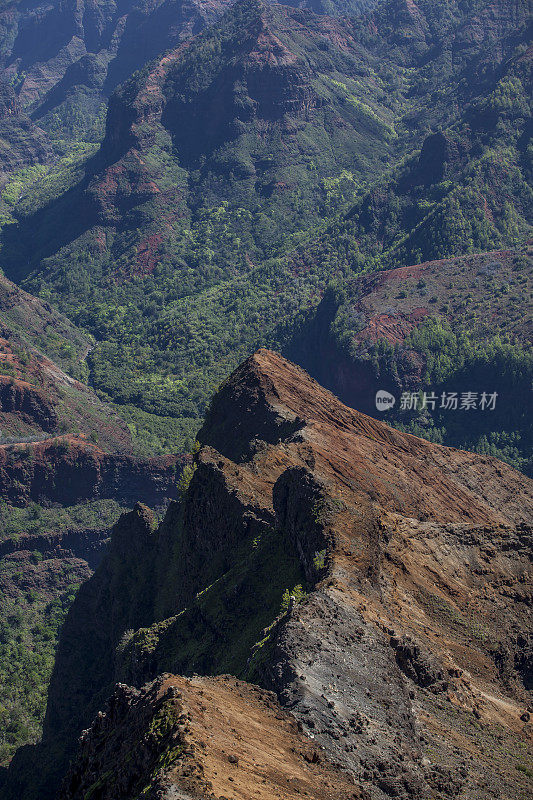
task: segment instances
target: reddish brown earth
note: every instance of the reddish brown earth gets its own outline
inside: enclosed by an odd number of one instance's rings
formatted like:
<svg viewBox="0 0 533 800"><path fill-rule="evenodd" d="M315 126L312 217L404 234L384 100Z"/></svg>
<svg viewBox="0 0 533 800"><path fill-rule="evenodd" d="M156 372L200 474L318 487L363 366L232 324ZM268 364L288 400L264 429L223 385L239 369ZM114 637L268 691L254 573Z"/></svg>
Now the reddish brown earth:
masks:
<svg viewBox="0 0 533 800"><path fill-rule="evenodd" d="M311 800L345 800L368 797L355 784L353 778L334 767L301 731L293 717L282 709L274 694L228 676L213 678L196 677L189 679L165 675L141 692L119 685L104 716L98 717L91 729L84 734L79 759L66 780L60 800L76 799L92 789L94 775L117 769L117 748L122 756L118 761L119 782L133 796L138 787L149 785L147 773L151 767L156 774L162 751L169 767L152 782L151 790L161 797L188 799L215 798L237 800L297 800L305 796ZM104 789L97 794L103 800L116 800L116 788ZM84 771L90 763L92 772Z"/></svg>
<svg viewBox="0 0 533 800"><path fill-rule="evenodd" d="M82 333L46 303L22 291L5 278L0 278L0 311L2 318L0 331L0 497L14 505L26 505L29 501L70 505L98 499L111 498L122 504L131 505L140 500L158 508L176 496L176 479L183 462L183 457L169 456L144 459L133 457L131 434L125 422L86 385L73 378L41 350L51 351L71 367L82 363L90 348L90 343Z"/></svg>
<svg viewBox="0 0 533 800"><path fill-rule="evenodd" d="M475 338L491 338L498 335L524 345L533 343L533 319L530 308L530 298L533 291L533 262L530 250L502 250L438 260L356 277L346 285L347 297L339 305L326 294L310 326L289 348L289 354L349 404L367 413L376 413L374 402L376 391L385 388L393 392L416 391L422 386L426 363L424 355L406 344L406 339L429 316L437 316L449 322L456 331L464 329ZM384 359L377 370L371 359L372 348L381 338L393 346L403 345L397 353L397 374L390 373ZM349 321L343 326L347 340L341 347L331 324L339 314L346 314Z"/></svg>
<svg viewBox="0 0 533 800"><path fill-rule="evenodd" d="M531 253L522 255L530 263L517 271L516 264L517 250L502 250L429 262L375 273L371 276L357 279L358 309L365 315L368 325L355 336L355 342L376 341L375 328L379 326L380 309L391 307L389 319L405 325L400 336L383 326L382 335L394 344L401 340L430 313L438 313L456 323L473 316L477 324L486 327L487 334L492 331L497 317L498 331L527 340L533 339L533 321L530 313L523 313L522 304L532 289ZM526 279L517 284L517 277ZM501 295L510 295L504 302Z"/></svg>
<svg viewBox="0 0 533 800"><path fill-rule="evenodd" d="M87 386L69 375L57 362L79 367L90 350L90 342L80 331L45 302L26 293L4 278L0 277L0 481L0 498L14 505L27 505L29 501L70 505L92 500L110 498L121 504L132 505L139 500L159 508L176 496L176 479L184 460L182 456L168 456L144 459L133 457L131 434L125 422ZM42 351L53 352L55 361Z"/></svg>
<svg viewBox="0 0 533 800"><path fill-rule="evenodd" d="M317 588L317 595L296 608L277 644L292 666L292 686L276 684L294 712L315 723L308 730L343 763L350 763L350 749L337 745L347 733L343 723L369 690L362 726L372 743L372 729L387 762L387 738L376 707L401 709L402 691L407 691L405 712L413 721L421 757L429 787L423 791L412 777L408 796L438 796L440 791L462 797L524 797L528 790L527 765L532 756L531 700L533 653L531 548L532 544L533 483L496 460L436 446L398 432L342 405L297 368L272 353L260 351L237 372L219 394L200 437L239 463L242 479L237 478L230 463L222 467L229 483L267 498L272 485L277 522L292 531L303 559L308 535L303 516L303 473L323 487L333 509L324 531L329 557L328 576ZM403 689L396 694L394 672L387 670L388 691L379 686L379 643L368 655L367 668L350 673L350 660L361 658L352 648L362 648L371 630L382 633L402 674ZM323 689L324 705L333 703L328 724L319 719L315 706L318 686ZM307 645L311 629L316 643L311 664ZM269 445L249 447L253 432ZM365 736L357 735L353 747L365 751ZM213 463L217 457L206 448L199 456ZM392 714L388 723L393 730L403 727ZM451 768L448 779L436 775ZM394 772L391 752L388 768Z"/></svg>
<svg viewBox="0 0 533 800"><path fill-rule="evenodd" d="M91 343L87 337L47 303L21 290L4 277L0 277L0 445L20 440L36 441L61 434L73 434L79 439L88 438L105 451L126 454L132 454L132 439L128 426L109 405L101 401L92 389L71 375L83 373L84 361L91 349Z"/></svg>
<svg viewBox="0 0 533 800"><path fill-rule="evenodd" d="M69 345L75 361L81 361L90 343L85 335L74 326L69 320L54 309L46 302L24 291L2 275L0 279L0 312L2 316L2 327L8 331L10 336L19 335L32 345L47 353L55 362L64 367L66 358L70 359L70 354L66 354ZM56 348L54 355L48 349Z"/></svg>
<svg viewBox="0 0 533 800"><path fill-rule="evenodd" d="M273 352L259 350L223 384L210 406L192 480L181 505L173 503L157 532L148 510L139 506L115 526L108 557L79 594L65 623L50 689L40 764L52 763L59 780L58 748L72 749L73 736L89 723L117 680L139 687L121 688L104 715L98 714L89 733L83 733L78 754L63 790L64 798L133 798L142 790L150 798L328 797L351 797L342 786L344 772L375 800L394 798L425 800L523 800L531 791L533 652L531 549L532 545L533 483L496 459L441 447L399 432L343 405L300 369ZM299 738L285 713L272 716L261 701L261 691L222 679L155 678L173 668L191 676L203 669L215 675L244 641L245 657L235 671L273 691L307 739ZM266 579L260 569L278 540L288 557L298 560L306 595L285 606L274 604L264 629L269 580L274 586L285 563L279 554ZM305 785L311 774L297 756L304 743L341 771L329 779L316 772L314 790ZM6 797L47 797L28 788L28 754L14 760ZM183 706L177 718L159 715L162 686L177 686ZM284 782L291 775L300 782L292 795ZM127 762L125 752L140 753Z"/></svg>
<svg viewBox="0 0 533 800"><path fill-rule="evenodd" d="M98 442L103 449L130 454L132 450L131 434L126 424L111 408L101 401L89 387L74 379L53 362L15 334L4 329L4 335L0 337L0 429L2 433L1 444L26 440L30 441L72 431L78 431L78 438L90 437Z"/></svg>
<svg viewBox="0 0 533 800"><path fill-rule="evenodd" d="M36 3L27 8L14 4L4 6L0 12L0 21L5 32L6 45L2 53L2 65L9 79L18 72L23 80L18 89L22 104L43 104L41 114L61 103L72 88L81 86L88 93L107 94L115 85L156 55L195 33L221 15L227 4L224 0L194 0L188 3L141 2L137 4L127 3L119 7L107 0L100 0L90 3L80 0L59 12L56 4Z"/></svg>

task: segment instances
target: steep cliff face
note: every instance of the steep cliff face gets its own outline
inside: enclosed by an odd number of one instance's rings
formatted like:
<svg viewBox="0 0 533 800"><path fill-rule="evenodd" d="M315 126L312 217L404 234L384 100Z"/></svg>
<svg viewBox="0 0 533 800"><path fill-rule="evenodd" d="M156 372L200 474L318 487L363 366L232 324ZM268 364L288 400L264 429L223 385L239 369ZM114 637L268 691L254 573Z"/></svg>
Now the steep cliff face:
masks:
<svg viewBox="0 0 533 800"><path fill-rule="evenodd" d="M80 580L88 578L99 564L110 534L109 529L104 526L97 529L69 529L62 531L50 531L35 535L27 534L3 539L0 543L0 559L8 558L22 562L26 560L31 561L31 554L37 552L45 559L56 559L59 565L66 559L73 558L87 563L80 566L82 570ZM31 576L25 575L25 582L23 588L36 588L32 585ZM25 574L28 566L26 563L24 571Z"/></svg>
<svg viewBox="0 0 533 800"><path fill-rule="evenodd" d="M63 246L89 247L94 256L105 261L104 273L120 280L151 275L158 264L181 249L183 223L194 224L194 212L225 203L247 208L286 208L285 225L301 226L302 191L306 215L316 220L322 190L319 181L343 169L354 169L363 176L374 174L401 144L402 151L413 140L410 132L400 139L393 130L396 104L381 88L384 77L373 77L384 65L365 45L361 26L351 19L339 19L254 0L242 0L230 8L221 20L190 40L178 40L153 52L151 60L119 87L109 100L105 137L97 156L88 162L85 174L68 196L72 224L57 231L57 205L44 209L31 233L32 249L26 261L17 253L6 252L9 274L21 280L37 266L44 252L58 254ZM130 252L132 239L119 244L126 228L137 237L134 263L116 253L108 260L115 239L107 239L106 228L116 226L120 253ZM406 100L410 89L401 83L396 89ZM241 214L237 227L250 228Z"/></svg>
<svg viewBox="0 0 533 800"><path fill-rule="evenodd" d="M74 372L81 370L91 343L76 328L45 304L18 289L5 279L0 282L0 309L3 315L0 330L0 495L4 501L16 505L27 505L30 501L70 505L109 497L124 505L132 505L138 500L160 507L176 496L175 482L184 458L172 456L142 460L132 456L132 438L129 428L112 407L100 400L92 389L71 376L33 345L38 345L55 356Z"/></svg>
<svg viewBox="0 0 533 800"><path fill-rule="evenodd" d="M13 415L24 422L35 425L47 432L57 430L58 424L58 418L55 410L44 394L34 387L22 381L17 381L1 376L0 381L0 405L2 412Z"/></svg>
<svg viewBox="0 0 533 800"><path fill-rule="evenodd" d="M47 302L24 291L2 275L0 279L0 311L2 315L2 327L10 337L25 337L28 343L41 351L63 369L81 364L90 345L90 338L70 321L56 310Z"/></svg>
<svg viewBox="0 0 533 800"><path fill-rule="evenodd" d="M387 40L388 47L393 48L398 58L408 65L419 66L431 62L440 61L440 66L447 74L459 68L463 75L468 74L468 82L463 87L467 92L478 89L498 73L507 47L512 43L521 25L531 13L527 0L521 0L510 4L502 0L496 0L490 4L464 3L454 0L446 6L436 6L429 0L387 0L376 8L372 15L373 33L379 31Z"/></svg>
<svg viewBox="0 0 533 800"><path fill-rule="evenodd" d="M16 505L26 505L29 501L70 505L97 499L111 498L124 505L133 505L138 498L154 507L160 507L176 496L176 480L184 459L176 456L156 457L152 459L137 459L132 457L108 454L86 441L70 436L64 436L30 444L0 446L0 496L9 503Z"/></svg>
<svg viewBox="0 0 533 800"><path fill-rule="evenodd" d="M43 301L20 290L3 277L0 284L0 614L0 690L3 700L0 710L0 765L7 764L17 746L40 738L48 682L52 668L58 632L79 584L89 578L101 559L112 527L122 511L140 499L160 508L177 495L176 483L184 461L180 457L134 458L132 435L126 422L88 386L72 376L86 377L86 359L92 340Z"/></svg>
<svg viewBox="0 0 533 800"><path fill-rule="evenodd" d="M220 674L229 671L273 689L316 746L376 798L524 797L528 778L524 759L531 746L529 715L532 661L530 560L533 484L498 460L440 447L396 431L345 406L296 367L270 351L259 351L239 368L216 394L201 433L195 471L182 503L172 505L158 530L142 506L121 520L113 534L110 553L92 579L82 587L65 624L51 685L43 742L36 751L17 755L4 790L7 797L51 797L82 727L87 726L117 680L139 686L163 672ZM82 740L80 753L63 790L65 797L79 797L94 784L101 797L111 797L117 787L112 755L128 745L125 723L114 719L113 705ZM188 757L182 750L154 768L153 741L142 734L148 767L142 776L127 770L118 796L130 797L144 777L151 792L164 783L167 796L188 796L181 781ZM141 714L152 714L161 683L139 694L129 689L124 714L137 727ZM27 776L30 757L38 758L42 769L40 786ZM171 723L161 753L178 738L182 729ZM206 757L214 757L220 746L216 733L206 744ZM203 686L211 699L218 684L207 681ZM271 798L266 788L259 786L257 797Z"/></svg>
<svg viewBox="0 0 533 800"><path fill-rule="evenodd" d="M5 33L3 53L4 66L9 73L19 77L18 93L22 103L35 105L37 115L41 116L68 98L69 93L82 89L96 91L96 99L102 98L104 88L109 84L113 87L145 62L183 37L189 36L221 13L225 2L202 3L198 2L144 3L129 2L118 4L107 2L86 3L82 0L69 3L60 2L35 4L27 8L13 2L2 10L1 20Z"/></svg>

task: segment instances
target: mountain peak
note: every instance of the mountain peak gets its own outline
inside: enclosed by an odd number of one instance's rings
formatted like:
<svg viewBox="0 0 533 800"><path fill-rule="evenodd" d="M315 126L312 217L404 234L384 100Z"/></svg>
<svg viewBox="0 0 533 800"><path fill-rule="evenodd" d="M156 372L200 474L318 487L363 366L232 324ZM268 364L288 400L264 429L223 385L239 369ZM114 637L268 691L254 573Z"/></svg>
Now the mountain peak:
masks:
<svg viewBox="0 0 533 800"><path fill-rule="evenodd" d="M520 493L517 482L522 480L512 469L494 459L440 446L398 431L379 421L346 406L309 376L304 370L272 351L260 349L245 361L222 385L212 401L198 439L233 460L248 462L266 445L282 444L296 451L305 441L314 451L315 467L328 482L341 473L361 497L370 497L384 507L419 518L438 514L451 521L472 520L499 523L520 519L522 504L513 500L504 485L508 481ZM533 500L532 486L525 490ZM504 495L511 502L502 504Z"/></svg>
<svg viewBox="0 0 533 800"><path fill-rule="evenodd" d="M274 691L324 757L350 773L379 800L394 796L406 800L432 796L432 786L441 785L443 800L456 799L473 769L478 783L497 779L503 797L521 797L515 771L501 755L519 735L532 661L526 609L531 597L529 570L533 483L497 460L439 446L397 431L344 405L299 368L273 351L261 349L248 358L220 387L209 409L189 485L153 534L150 514L141 506L116 524L107 558L79 592L63 629L50 689L42 752L61 753L58 767L65 768L76 738L111 695L108 711L98 713L89 733L84 734L63 797L80 800L101 775L101 798L122 797L114 765L131 746L132 725L142 740L158 715L161 685L169 680L188 692L187 682L161 674L235 675ZM166 765L163 776L179 793L188 761L181 746L166 761L167 742L153 741L149 761ZM223 683L193 679L205 691L204 713L215 714ZM464 723L470 717L481 722L488 744L474 764L467 758L479 734ZM208 761L220 747L228 755L228 725L221 725L205 743ZM29 769L30 751L14 760L10 776ZM184 732L179 717L169 719L168 743ZM126 703L116 718L116 681L135 687L118 691ZM129 782L144 779L134 760ZM255 691L234 684L236 691L252 697ZM265 743L256 764L271 756ZM271 800L271 795L259 786L258 798ZM242 773L249 790L256 778ZM267 720L264 706L257 709L257 718ZM246 749L236 751L236 759L248 757ZM433 758L423 757L429 741Z"/></svg>

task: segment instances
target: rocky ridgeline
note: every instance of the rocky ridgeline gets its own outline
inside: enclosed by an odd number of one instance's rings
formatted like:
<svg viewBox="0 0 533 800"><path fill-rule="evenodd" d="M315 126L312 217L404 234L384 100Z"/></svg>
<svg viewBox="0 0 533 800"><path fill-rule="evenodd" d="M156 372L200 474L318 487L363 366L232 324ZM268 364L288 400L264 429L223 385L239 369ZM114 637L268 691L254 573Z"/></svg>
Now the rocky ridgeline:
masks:
<svg viewBox="0 0 533 800"><path fill-rule="evenodd" d="M149 797L199 798L246 797L259 796L268 800L281 797L292 800L305 796L313 800L364 799L366 795L350 776L332 766L302 732L293 717L281 708L274 694L227 676L211 679L196 677L190 680L166 674L140 691L118 683L105 711L98 714L90 728L82 734L79 757L71 767L60 796L61 800L71 800L98 790L101 800L119 800L137 795L139 791ZM112 769L116 778L94 790L95 777ZM168 769L161 771L163 761Z"/></svg>
<svg viewBox="0 0 533 800"><path fill-rule="evenodd" d="M93 577L81 587L63 629L50 689L42 744L16 755L3 788L5 798L53 798L63 781L62 798L134 798L141 792L151 798L345 798L370 795L374 798L524 798L528 791L527 753L532 753L530 716L533 657L531 629L531 564L533 484L498 460L438 446L394 430L343 405L295 365L264 349L246 361L223 385L214 399L201 432L195 472L182 502L172 504L159 528L144 505L123 516L113 531L109 552ZM230 673L274 691L278 699L227 678L176 678ZM301 769L320 762L331 775L324 784L319 770L313 787L306 786ZM292 725L290 756L278 742L287 742L287 725ZM125 752L139 755L128 763Z"/></svg>

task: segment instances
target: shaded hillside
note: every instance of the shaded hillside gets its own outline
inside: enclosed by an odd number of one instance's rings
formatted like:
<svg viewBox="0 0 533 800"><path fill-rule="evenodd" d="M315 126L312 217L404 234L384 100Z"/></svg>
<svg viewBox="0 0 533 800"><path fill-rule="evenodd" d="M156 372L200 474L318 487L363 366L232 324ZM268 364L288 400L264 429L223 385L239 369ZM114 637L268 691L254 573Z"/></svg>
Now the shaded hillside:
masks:
<svg viewBox="0 0 533 800"><path fill-rule="evenodd" d="M15 210L19 223L4 227L2 257L7 273L58 306L99 340L88 358L93 385L123 407L129 422L132 408L176 419L176 443L190 442L211 392L226 372L260 343L283 348L302 311L317 305L331 277L518 244L530 235L529 104L528 4L497 2L491 12L478 3L439 7L423 2L414 6L395 0L357 20L343 20L242 0L214 27L154 60L119 89L110 100L105 139L99 152L60 179L30 187Z"/></svg>
<svg viewBox="0 0 533 800"><path fill-rule="evenodd" d="M52 154L50 146L43 131L33 124L29 118L22 111L20 102L17 98L12 86L0 79L0 189L6 183L9 174L19 169L37 164L43 164L51 160Z"/></svg>
<svg viewBox="0 0 533 800"><path fill-rule="evenodd" d="M167 456L144 459L105 453L96 446L70 436L64 436L30 444L0 446L0 496L11 505L26 505L29 501L70 505L95 499L113 499L125 505L133 505L138 497L155 507L160 507L176 494L175 484L180 471L182 458L178 456Z"/></svg>
<svg viewBox="0 0 533 800"><path fill-rule="evenodd" d="M66 509L46 508L33 503L24 508L14 508L2 503L0 510L1 537L0 544L0 691L2 698L0 721L2 732L0 739L0 764L7 764L17 748L40 738L46 702L46 694L54 659L59 631L80 583L88 579L101 560L111 528L125 508L116 502L103 500L87 503Z"/></svg>
<svg viewBox="0 0 533 800"><path fill-rule="evenodd" d="M533 443L530 409L533 372L532 273L531 252L512 249L437 261L368 274L332 286L287 348L287 353L344 401L361 410L432 441L496 455L531 475ZM394 408L376 408L376 392L384 389L395 396ZM482 394L497 394L494 410L480 409ZM473 392L476 408L460 409L464 392ZM414 400L402 409L402 395L414 393ZM447 408L445 398L454 393L458 401ZM423 403L421 392L434 399Z"/></svg>
<svg viewBox="0 0 533 800"><path fill-rule="evenodd" d="M116 4L105 1L87 4L82 1L66 5L58 2L26 5L15 2L4 4L0 18L3 30L2 60L4 69L15 85L21 104L30 108L33 118L41 121L53 136L83 138L98 135L98 118L105 95L146 61L201 28L220 14L225 5L224 1L209 3L160 2L152 4L141 1Z"/></svg>
<svg viewBox="0 0 533 800"><path fill-rule="evenodd" d="M79 583L90 576L101 558L111 528L121 513L141 498L158 508L177 495L176 483L184 460L176 456L148 459L133 458L132 451L138 448L126 423L86 385L70 376L86 377L85 359L92 340L44 302L22 291L4 278L0 278L0 689L2 697L0 712L0 763L6 763L18 747L40 737L46 693L59 630Z"/></svg>
<svg viewBox="0 0 533 800"><path fill-rule="evenodd" d="M0 12L0 27L2 31L1 64L8 78L14 85L21 104L30 108L34 119L41 121L52 136L83 138L97 135L102 103L113 89L147 61L195 34L216 20L230 4L230 0L216 0L185 2L181 0L158 0L154 4L141 0L126 0L117 4L106 0L88 3L81 0L68 4L55 1L50 3L38 2L27 5L13 0L4 4ZM319 13L337 14L355 14L374 5L373 0L327 0L323 3L310 1L294 4L307 6Z"/></svg>
<svg viewBox="0 0 533 800"><path fill-rule="evenodd" d="M51 672L59 630L80 583L91 575L103 555L109 536L109 530L123 511L142 498L156 508L165 507L169 500L177 496L177 484L184 460L174 456L142 460L126 456L106 454L95 446L71 437L52 438L44 442L0 447L0 689L2 696L0 711L0 764L7 763L17 748L40 738L47 688Z"/></svg>
<svg viewBox="0 0 533 800"><path fill-rule="evenodd" d="M4 259L10 274L22 280L47 258L46 272L57 277L69 248L75 253L68 280L71 292L76 290L73 278L79 279L78 293L89 290L94 279L111 277L113 283L148 275L171 259L181 272L180 296L221 279L231 257L238 272L249 271L248 259L266 253L284 235L316 220L321 178L334 176L344 168L357 168L362 180L404 149L392 127L395 109L410 87L399 85L391 97L385 91L380 62L358 42L359 24L247 0L234 6L215 27L143 67L110 98L104 141L97 156L86 164L86 177L60 198L35 196L26 252L21 244L10 246L10 236L20 234L16 227L7 229ZM198 239L197 275L188 278L180 259L191 257L190 226ZM68 199L72 220L57 226L58 211ZM226 217L227 236L216 236L214 229L219 215ZM87 261L93 262L94 277L87 273ZM264 220L256 215L263 208Z"/></svg>
<svg viewBox="0 0 533 800"><path fill-rule="evenodd" d="M141 506L122 518L113 531L110 552L92 579L82 586L64 625L51 684L42 745L17 754L3 789L6 798L46 798L55 792L78 734L104 705L117 679L139 687L162 672L219 674L228 671L272 688L314 744L375 798L523 798L528 792L529 713L532 663L531 630L527 606L531 601L530 557L533 489L530 481L495 459L440 447L394 430L343 405L298 368L273 353L261 350L248 360L223 384L209 408L190 484L180 504L172 504L158 529L149 511ZM198 723L195 711L174 722L169 704L163 738L159 742L141 733L162 704L161 683L141 694L122 687L82 740L80 752L63 791L65 797L81 797L78 791L98 791L98 797L133 797L140 784L151 797L164 786L176 796L206 796L207 786L182 784L189 754L177 738ZM117 755L131 745L145 748L147 771L115 770ZM197 755L204 767L226 746L225 732L216 727ZM216 715L218 682L205 681L204 713ZM269 750L266 744L260 760L239 779L253 783ZM129 719L139 734L132 743L125 728ZM189 697L190 683L177 681L178 690ZM271 798L270 788L257 787L258 797Z"/></svg>

